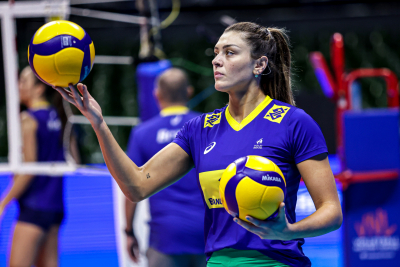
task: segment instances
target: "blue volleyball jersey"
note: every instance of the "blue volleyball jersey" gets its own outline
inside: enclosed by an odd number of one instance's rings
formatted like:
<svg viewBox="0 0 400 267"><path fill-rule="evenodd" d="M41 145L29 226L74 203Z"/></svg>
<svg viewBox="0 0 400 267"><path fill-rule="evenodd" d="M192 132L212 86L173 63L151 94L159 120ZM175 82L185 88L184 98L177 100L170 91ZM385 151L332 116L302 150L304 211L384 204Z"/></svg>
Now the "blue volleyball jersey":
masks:
<svg viewBox="0 0 400 267"><path fill-rule="evenodd" d="M201 195L198 190L197 177L193 169L185 176L175 183L150 197L149 200L151 219L149 223L150 227L150 235L149 246L154 248L166 254L204 254L204 207ZM178 132L187 121L199 115L198 113L189 111L186 107L180 106L174 106L162 110L159 115L134 128L131 134L127 154L139 167L146 162L154 155L173 140Z"/></svg>
<svg viewBox="0 0 400 267"><path fill-rule="evenodd" d="M64 153L62 141L61 122L54 108L50 107L51 108L36 109L28 110L29 114L37 121L38 126L36 135L37 141L37 162L57 162L64 161ZM64 211L63 192L63 177L51 177L43 175L37 175L32 180L26 191L22 194L18 200L20 204L31 208L40 210L62 212Z"/></svg>
<svg viewBox="0 0 400 267"><path fill-rule="evenodd" d="M200 187L206 207L205 224L206 253L209 259L213 252L226 248L231 248L241 250L257 250L271 258L292 266L311 266L310 260L304 255L301 247L305 239L299 239L287 241L273 240L264 240L233 222L233 218L226 212L222 205L219 193L219 182L221 175L227 166L238 158L249 155L259 155L269 159L279 166L286 179L287 191L285 202L288 221L293 224L296 220L295 209L300 178L296 164L322 153L327 153L326 143L319 127L315 121L302 110L280 101L274 100L267 96L241 123L236 122L230 114L228 106L193 119L184 125L174 142L184 149L193 160L199 180Z"/></svg>

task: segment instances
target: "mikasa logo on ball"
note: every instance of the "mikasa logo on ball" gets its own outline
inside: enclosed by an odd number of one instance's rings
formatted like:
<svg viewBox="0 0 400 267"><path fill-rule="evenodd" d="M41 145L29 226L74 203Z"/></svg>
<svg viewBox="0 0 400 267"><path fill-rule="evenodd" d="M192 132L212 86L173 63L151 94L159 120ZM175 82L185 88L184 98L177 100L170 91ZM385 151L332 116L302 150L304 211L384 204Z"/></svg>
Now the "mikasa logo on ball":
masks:
<svg viewBox="0 0 400 267"><path fill-rule="evenodd" d="M262 177L262 181L272 181L281 182L281 178L277 177L272 177L267 174L268 175L263 175Z"/></svg>

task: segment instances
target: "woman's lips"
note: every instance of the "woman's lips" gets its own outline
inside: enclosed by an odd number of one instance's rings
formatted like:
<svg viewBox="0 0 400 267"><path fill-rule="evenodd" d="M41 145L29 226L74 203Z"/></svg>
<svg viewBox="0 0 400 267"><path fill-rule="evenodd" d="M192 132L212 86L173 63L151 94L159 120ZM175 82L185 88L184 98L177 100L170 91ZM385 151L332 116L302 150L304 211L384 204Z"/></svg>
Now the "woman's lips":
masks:
<svg viewBox="0 0 400 267"><path fill-rule="evenodd" d="M219 72L214 72L214 76L215 78L219 78L225 75Z"/></svg>

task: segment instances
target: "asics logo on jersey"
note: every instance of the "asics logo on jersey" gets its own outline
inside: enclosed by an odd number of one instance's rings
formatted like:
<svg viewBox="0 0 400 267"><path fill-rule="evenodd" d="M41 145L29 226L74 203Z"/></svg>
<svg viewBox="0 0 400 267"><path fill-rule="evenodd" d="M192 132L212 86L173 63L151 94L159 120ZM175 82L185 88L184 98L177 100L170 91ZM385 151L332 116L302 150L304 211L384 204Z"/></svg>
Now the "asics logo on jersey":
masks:
<svg viewBox="0 0 400 267"><path fill-rule="evenodd" d="M261 138L261 139L257 141L257 144L262 144L263 138Z"/></svg>
<svg viewBox="0 0 400 267"><path fill-rule="evenodd" d="M216 113L218 114L206 114L204 125L204 128L209 127L213 127L215 125L220 123L221 117L221 113Z"/></svg>
<svg viewBox="0 0 400 267"><path fill-rule="evenodd" d="M213 142L211 143L205 148L204 153L205 154L209 153L215 146L216 144L216 142Z"/></svg>
<svg viewBox="0 0 400 267"><path fill-rule="evenodd" d="M272 177L267 174L268 175L263 175L262 177L262 181L272 181L281 182L281 178L277 177Z"/></svg>
<svg viewBox="0 0 400 267"><path fill-rule="evenodd" d="M280 123L284 117L287 113L290 108L291 107L284 106L280 106L275 104L266 114L264 117L264 118L269 120L273 122Z"/></svg>

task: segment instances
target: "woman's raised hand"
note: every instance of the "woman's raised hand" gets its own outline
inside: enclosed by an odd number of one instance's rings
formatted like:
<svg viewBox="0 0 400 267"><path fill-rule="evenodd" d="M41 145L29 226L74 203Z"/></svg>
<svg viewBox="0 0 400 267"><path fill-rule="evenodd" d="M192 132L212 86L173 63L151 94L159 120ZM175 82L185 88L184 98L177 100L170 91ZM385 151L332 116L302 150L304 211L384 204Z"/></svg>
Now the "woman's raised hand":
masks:
<svg viewBox="0 0 400 267"><path fill-rule="evenodd" d="M70 103L76 106L80 111L90 122L94 128L98 127L103 121L102 111L100 106L94 98L90 94L87 89L87 86L82 84L83 83L78 83L76 88L71 84L69 84L69 91L65 88L59 87L52 87L56 90L62 95L62 97ZM77 90L78 89L81 94L81 96Z"/></svg>

